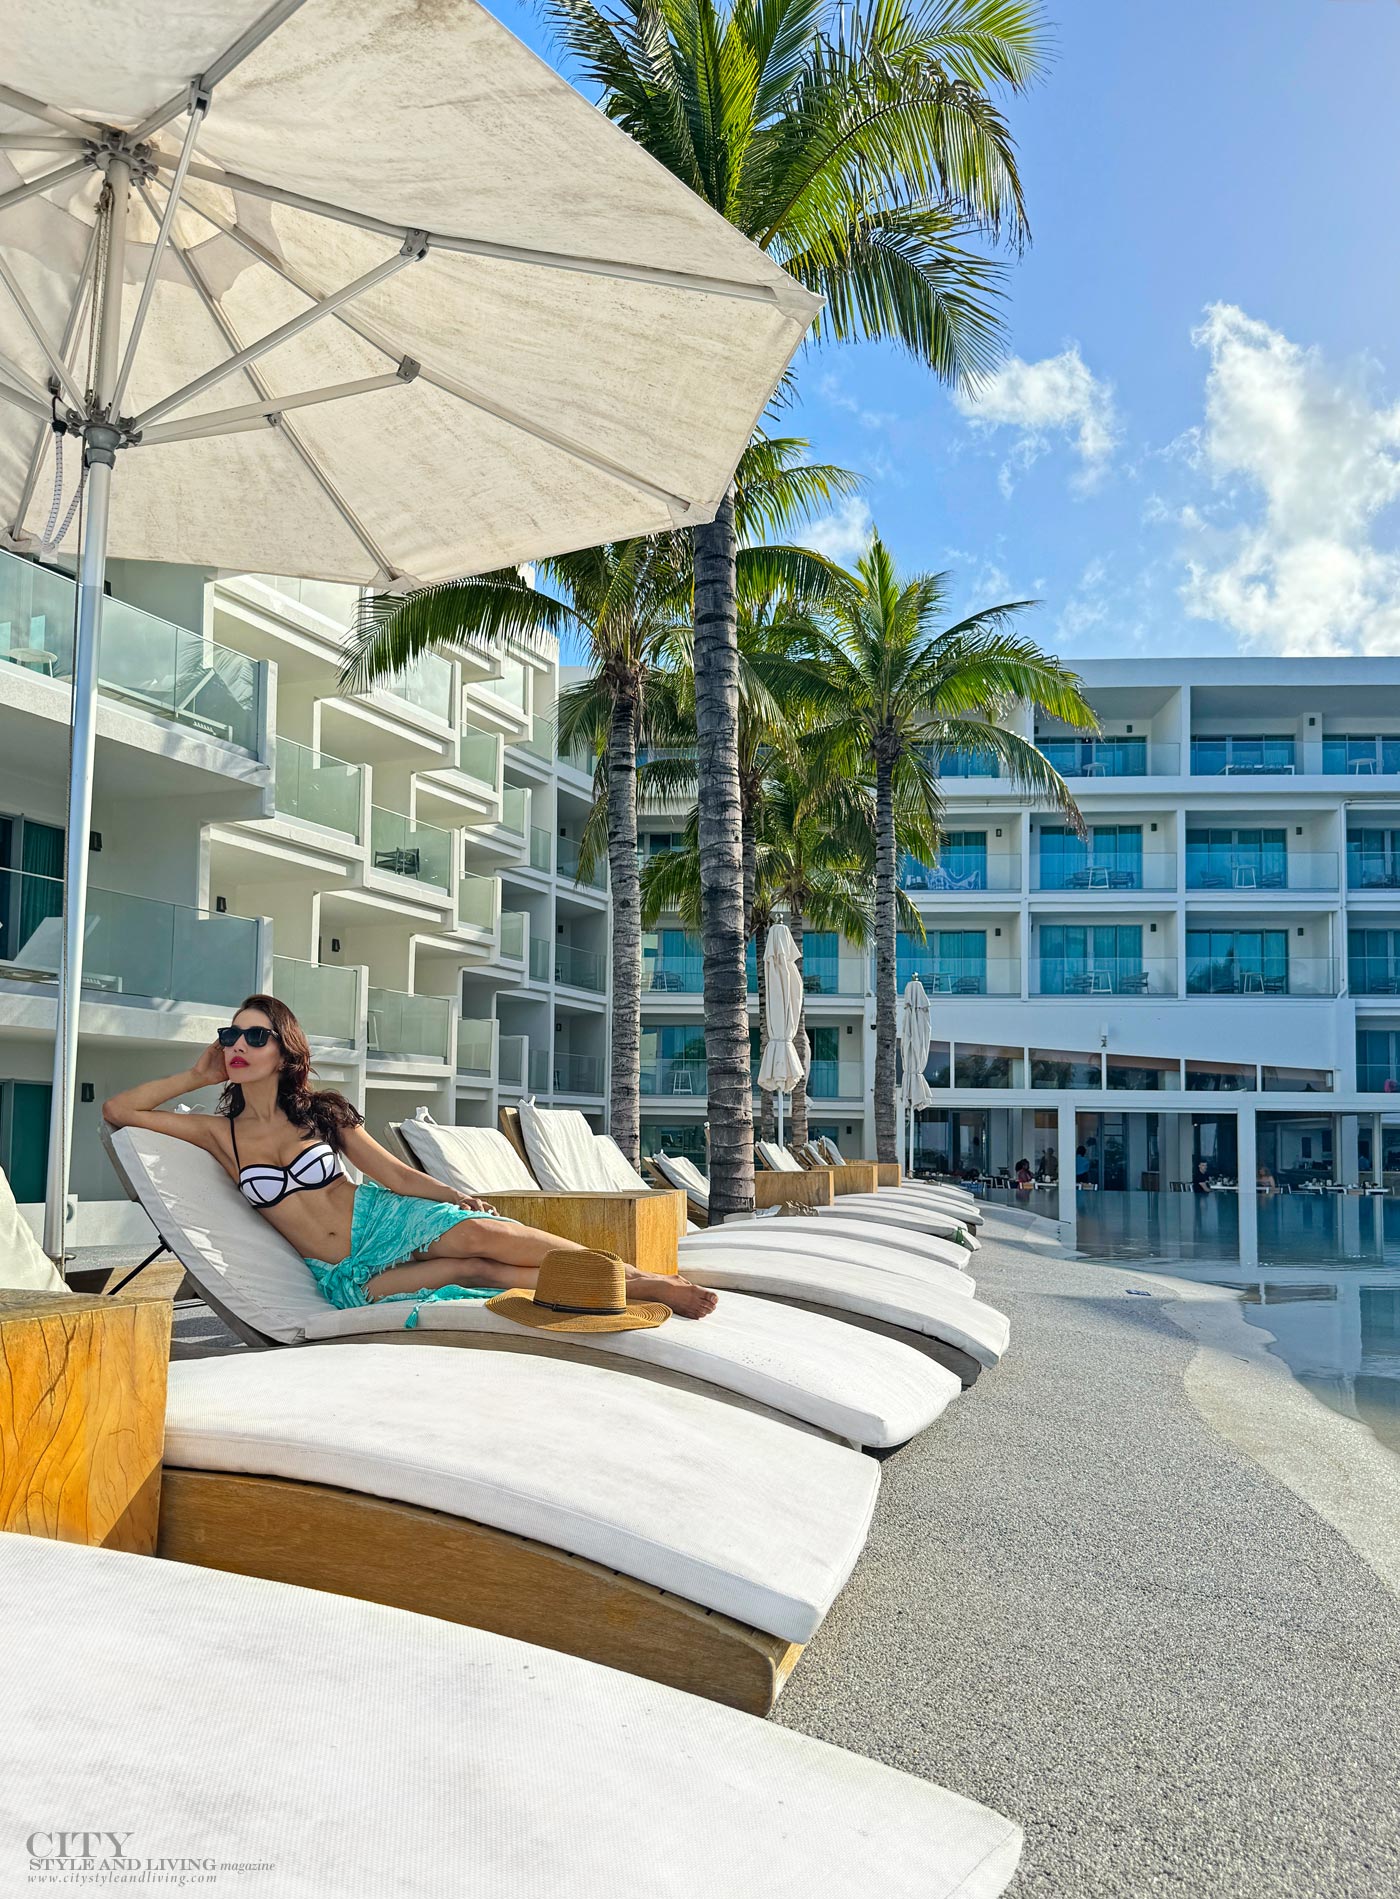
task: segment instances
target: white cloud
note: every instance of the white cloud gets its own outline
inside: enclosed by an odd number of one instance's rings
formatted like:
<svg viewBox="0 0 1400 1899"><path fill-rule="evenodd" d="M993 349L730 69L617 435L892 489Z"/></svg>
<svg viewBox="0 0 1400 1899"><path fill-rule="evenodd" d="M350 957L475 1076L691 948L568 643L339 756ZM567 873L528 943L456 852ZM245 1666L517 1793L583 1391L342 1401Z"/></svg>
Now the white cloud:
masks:
<svg viewBox="0 0 1400 1899"><path fill-rule="evenodd" d="M1234 505L1227 509L1186 507L1177 518L1186 535L1187 579L1180 591L1190 613L1229 626L1243 647L1293 654L1400 651L1400 554L1374 541L1378 519L1400 499L1400 405L1376 405L1365 366L1338 367L1231 305L1212 305L1192 340L1209 353L1205 424L1200 443L1203 468Z"/></svg>
<svg viewBox="0 0 1400 1899"><path fill-rule="evenodd" d="M1110 385L1095 378L1083 361L1076 343L1057 356L1030 363L1016 356L1005 361L994 374L974 390L955 392L954 401L961 413L979 429L1010 428L1019 432L997 477L1002 493L1009 498L1017 477L1048 451L1057 436L1069 440L1081 463L1073 485L1083 492L1095 486L1111 459L1118 431Z"/></svg>
<svg viewBox="0 0 1400 1899"><path fill-rule="evenodd" d="M802 530L800 537L803 544L844 565L851 565L867 550L873 530L873 518L868 504L858 496L843 498L833 512L816 520Z"/></svg>
<svg viewBox="0 0 1400 1899"><path fill-rule="evenodd" d="M819 392L830 405L855 415L865 429L876 431L885 429L897 419L893 413L867 407L849 393L837 375L827 372L820 377L818 383Z"/></svg>

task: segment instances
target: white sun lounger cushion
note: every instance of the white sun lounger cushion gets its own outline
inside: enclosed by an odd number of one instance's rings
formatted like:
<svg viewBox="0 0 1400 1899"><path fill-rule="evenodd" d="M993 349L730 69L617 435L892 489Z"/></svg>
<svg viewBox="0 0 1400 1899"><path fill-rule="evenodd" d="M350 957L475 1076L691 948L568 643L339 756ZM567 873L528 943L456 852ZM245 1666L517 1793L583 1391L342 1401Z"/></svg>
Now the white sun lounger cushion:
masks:
<svg viewBox="0 0 1400 1899"><path fill-rule="evenodd" d="M497 1129L449 1126L409 1119L399 1123L399 1134L414 1156L431 1176L470 1194L539 1191L539 1185L512 1143Z"/></svg>
<svg viewBox="0 0 1400 1899"><path fill-rule="evenodd" d="M716 1246L684 1256L685 1276L712 1289L749 1292L779 1299L802 1299L833 1310L844 1310L940 1340L971 1355L986 1367L998 1362L1009 1342L1009 1321L1004 1314L966 1294L942 1289L915 1273L737 1246L731 1249Z"/></svg>
<svg viewBox="0 0 1400 1899"><path fill-rule="evenodd" d="M922 1236L907 1234L903 1230L851 1223L849 1227L796 1219L784 1221L734 1222L689 1238L680 1246L681 1269L690 1274L686 1262L713 1250L777 1251L796 1258L820 1259L899 1272L922 1284L967 1297L976 1291L976 1280L955 1265L932 1259L904 1242L920 1242ZM952 1242L930 1242L952 1250ZM968 1255L960 1248L955 1249L964 1259Z"/></svg>
<svg viewBox="0 0 1400 1899"><path fill-rule="evenodd" d="M418 1505L536 1540L606 1566L791 1642L806 1643L845 1583L865 1541L878 1486L877 1462L786 1423L599 1366L517 1354L415 1350L370 1344L287 1353L248 1353L171 1364L164 1462L176 1467L244 1472L328 1485Z"/></svg>
<svg viewBox="0 0 1400 1899"><path fill-rule="evenodd" d="M593 1164L599 1189L631 1192L654 1191L653 1184L633 1168L610 1136L594 1134L593 1139Z"/></svg>
<svg viewBox="0 0 1400 1899"><path fill-rule="evenodd" d="M521 1103L519 1110L521 1128L530 1163L538 1184L547 1191L570 1192L606 1190L596 1152L594 1133L583 1114L576 1110L542 1110L529 1101Z"/></svg>
<svg viewBox="0 0 1400 1899"><path fill-rule="evenodd" d="M756 1151L766 1167L773 1171L800 1173L806 1171L796 1159L783 1148L774 1143L760 1141L755 1143Z"/></svg>
<svg viewBox="0 0 1400 1899"><path fill-rule="evenodd" d="M1012 1822L939 1787L694 1696L521 1642L391 1608L159 1559L0 1534L0 1616L7 1631L6 1716L0 1753L0 1829L15 1849L38 1826L114 1825L132 1857L268 1865L219 1877L216 1889L248 1899L440 1899L447 1891L532 1899L704 1899L755 1891L770 1899L808 1899L816 1891L894 1899L997 1899L1014 1875L1022 1837ZM685 1799L648 1798L645 1790L680 1762L684 1763Z"/></svg>
<svg viewBox="0 0 1400 1899"><path fill-rule="evenodd" d="M946 1381L929 1379L918 1357L892 1341L874 1341L895 1351L876 1354L860 1345L861 1335L830 1320L798 1325L815 1315L773 1312L760 1301L727 1296L705 1321L669 1320L659 1328L628 1333L575 1335L574 1344L601 1357L664 1368L798 1419L845 1441L881 1448L904 1442L935 1420L956 1392ZM386 1302L351 1308L335 1308L322 1296L298 1255L264 1219L247 1207L211 1155L172 1137L128 1128L113 1143L147 1210L198 1283L255 1332L288 1345L404 1330L405 1306ZM419 1309L419 1329L521 1338L530 1336L481 1301L428 1302Z"/></svg>
<svg viewBox="0 0 1400 1899"><path fill-rule="evenodd" d="M686 1157L658 1153L652 1157L656 1168L670 1184L683 1190L703 1212L708 1209L709 1185L707 1177Z"/></svg>

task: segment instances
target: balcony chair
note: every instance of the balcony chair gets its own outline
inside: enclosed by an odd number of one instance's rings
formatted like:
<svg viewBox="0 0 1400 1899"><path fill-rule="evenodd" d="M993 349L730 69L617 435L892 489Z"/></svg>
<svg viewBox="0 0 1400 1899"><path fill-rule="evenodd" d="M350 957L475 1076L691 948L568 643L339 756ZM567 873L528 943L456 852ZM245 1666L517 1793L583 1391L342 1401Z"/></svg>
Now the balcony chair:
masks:
<svg viewBox="0 0 1400 1899"><path fill-rule="evenodd" d="M114 1135L111 1152L166 1243L231 1329L256 1346L311 1346L175 1362L169 1372L158 1555L324 1590L531 1640L764 1714L858 1559L874 1506L879 1466L814 1429L794 1429L789 1417L652 1367L647 1376L620 1356L586 1362L536 1349L539 1336L488 1312L511 1335L503 1350L395 1352L394 1345L479 1343L454 1318L478 1302L425 1305L418 1329L405 1330L389 1304L340 1311L326 1303L294 1250L250 1210L213 1156L175 1138L127 1128ZM904 1387L956 1395L957 1380L905 1351L868 1382L893 1374ZM772 1337L755 1335L749 1354L765 1376L780 1357ZM664 1337L683 1323L673 1318L653 1332L610 1335L614 1342Z"/></svg>
<svg viewBox="0 0 1400 1899"><path fill-rule="evenodd" d="M962 1248L909 1230L878 1226L869 1216L846 1220L834 1206L814 1220L767 1215L688 1235L678 1245L678 1266L691 1281L720 1290L752 1293L826 1312L856 1325L883 1331L936 1357L968 1383L979 1347L1003 1355L1010 1335L1005 1316L978 1302L968 1310L974 1283L954 1262L969 1257ZM607 1136L594 1136L582 1115L570 1110L539 1110L526 1103L520 1111L501 1110L502 1125L514 1118L536 1179L544 1178L554 1190L567 1190L570 1182L646 1187ZM418 1124L401 1125L411 1134Z"/></svg>
<svg viewBox="0 0 1400 1899"><path fill-rule="evenodd" d="M298 1256L239 1196L213 1157L187 1143L134 1128L114 1134L109 1149L121 1179L150 1217L166 1247L183 1263L207 1304L246 1342L260 1346L374 1342L443 1345L603 1366L646 1383L676 1387L714 1400L789 1418L847 1443L886 1450L929 1426L957 1393L957 1385L918 1354L879 1339L880 1351L849 1354L853 1334L829 1321L814 1325L810 1315L779 1312L757 1301L728 1296L703 1322L672 1318L653 1331L547 1336L519 1326L478 1300L424 1304L415 1329L404 1329L405 1307L385 1302L343 1310L328 1305ZM530 1192L492 1193L502 1211L527 1221L561 1197L542 1195L532 1181ZM210 1212L195 1214L195 1181L201 1181ZM501 1144L509 1145L491 1130L460 1130ZM397 1142L411 1157L415 1152L400 1129ZM424 1135L421 1147L442 1152L441 1144ZM479 1180L490 1170L474 1165L471 1175ZM650 1197L669 1203L681 1197L669 1194Z"/></svg>
<svg viewBox="0 0 1400 1899"><path fill-rule="evenodd" d="M254 1854L276 1870L230 1875L229 1889L356 1899L437 1899L448 1887L521 1899L600 1899L642 1887L683 1899L739 1892L879 1892L883 1899L995 1899L1013 1879L1023 1840L1015 1824L957 1794L801 1735L520 1642L388 1608L143 1556L14 1534L0 1536L0 1610L9 1634L2 1803L18 1838L22 1816L118 1813L139 1850L191 1851L233 1864ZM674 1761L685 1761L687 1799L652 1798L647 1791Z"/></svg>

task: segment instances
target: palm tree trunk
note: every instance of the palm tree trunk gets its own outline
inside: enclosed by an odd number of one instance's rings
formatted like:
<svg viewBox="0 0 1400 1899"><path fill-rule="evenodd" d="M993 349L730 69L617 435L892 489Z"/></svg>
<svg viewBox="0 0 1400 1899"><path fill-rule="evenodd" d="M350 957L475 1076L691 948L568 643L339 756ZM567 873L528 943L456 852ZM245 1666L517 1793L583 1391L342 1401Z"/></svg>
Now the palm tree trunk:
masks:
<svg viewBox="0 0 1400 1899"><path fill-rule="evenodd" d="M756 890L756 838L754 826L754 814L746 805L741 810L741 826L742 867L745 943L753 933L753 921Z"/></svg>
<svg viewBox="0 0 1400 1899"><path fill-rule="evenodd" d="M793 1091L791 1105L790 1143L800 1146L808 1140L808 1091L806 1075L810 1068L810 1044L806 1026L804 977L803 996L793 1042L804 1070L804 1077ZM804 943L804 925L802 911L795 907L790 913L790 927L800 966Z"/></svg>
<svg viewBox="0 0 1400 1899"><path fill-rule="evenodd" d="M769 1040L766 1007L766 973L764 961L768 931L761 925L754 933L757 967L757 1001L761 1063ZM760 1091L760 1138L770 1142L774 1140L776 1132L775 1105L772 1091L765 1089Z"/></svg>
<svg viewBox="0 0 1400 1899"><path fill-rule="evenodd" d="M693 529L695 568L694 665L698 754L699 843L710 1144L710 1223L753 1208L753 1152L741 806L738 763L739 672L735 597L736 539L732 488L712 523Z"/></svg>
<svg viewBox="0 0 1400 1899"><path fill-rule="evenodd" d="M894 1163L898 1157L896 1084L896 867L892 761L876 756L876 877L875 900L876 974L876 1048L874 1098L877 1160Z"/></svg>
<svg viewBox="0 0 1400 1899"><path fill-rule="evenodd" d="M619 695L612 702L607 750L607 817L609 876L611 896L611 1031L609 1132L633 1168L639 1167L639 1081L641 990L640 876L637 855L636 700L629 695Z"/></svg>

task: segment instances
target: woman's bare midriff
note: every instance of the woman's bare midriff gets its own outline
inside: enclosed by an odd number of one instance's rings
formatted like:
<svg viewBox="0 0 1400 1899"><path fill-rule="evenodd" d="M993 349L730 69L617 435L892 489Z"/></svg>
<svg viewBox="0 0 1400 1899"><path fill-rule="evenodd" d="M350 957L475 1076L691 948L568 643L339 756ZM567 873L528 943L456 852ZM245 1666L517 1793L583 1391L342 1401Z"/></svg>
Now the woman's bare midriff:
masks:
<svg viewBox="0 0 1400 1899"><path fill-rule="evenodd" d="M328 1187L294 1192L274 1208L257 1210L301 1256L336 1265L350 1253L355 1187L351 1181L342 1176ZM240 1156L244 1166L255 1165L283 1166L296 1156L292 1153L283 1158L244 1151L240 1140ZM236 1185L239 1176L230 1150L220 1156L226 1172Z"/></svg>

